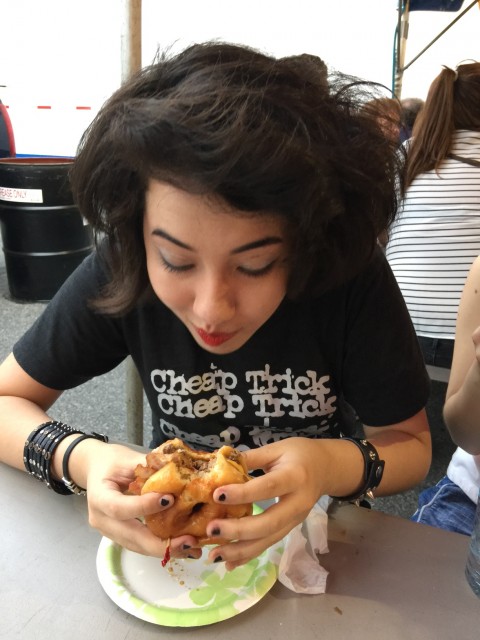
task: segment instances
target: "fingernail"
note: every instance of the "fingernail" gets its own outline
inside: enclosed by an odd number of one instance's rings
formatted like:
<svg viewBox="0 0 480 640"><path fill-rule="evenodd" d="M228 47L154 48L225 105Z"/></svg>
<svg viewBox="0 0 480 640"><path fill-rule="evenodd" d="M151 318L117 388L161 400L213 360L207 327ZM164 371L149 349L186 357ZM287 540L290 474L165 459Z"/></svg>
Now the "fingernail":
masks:
<svg viewBox="0 0 480 640"><path fill-rule="evenodd" d="M170 500L168 498L162 497L160 501L161 506L165 507L169 505L170 504Z"/></svg>
<svg viewBox="0 0 480 640"><path fill-rule="evenodd" d="M218 501L222 502L226 500L226 494L222 493L218 496Z"/></svg>
<svg viewBox="0 0 480 640"><path fill-rule="evenodd" d="M182 546L182 550L187 550L191 548L191 545L187 544L183 544Z"/></svg>
<svg viewBox="0 0 480 640"><path fill-rule="evenodd" d="M222 556L219 555L218 557L217 555L213 561L214 563L223 562L223 560Z"/></svg>
<svg viewBox="0 0 480 640"><path fill-rule="evenodd" d="M214 536L219 536L220 534L220 529L218 527L214 527L211 531L211 535Z"/></svg>
<svg viewBox="0 0 480 640"><path fill-rule="evenodd" d="M194 560L198 559L196 556L192 555L188 555L187 558L190 559L196 559Z"/></svg>

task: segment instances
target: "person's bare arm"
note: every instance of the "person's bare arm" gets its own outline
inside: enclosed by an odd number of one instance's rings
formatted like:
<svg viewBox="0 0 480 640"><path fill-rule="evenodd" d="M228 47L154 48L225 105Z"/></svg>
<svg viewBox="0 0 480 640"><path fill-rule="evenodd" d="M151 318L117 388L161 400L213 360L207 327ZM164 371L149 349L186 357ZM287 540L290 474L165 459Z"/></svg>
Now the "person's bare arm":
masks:
<svg viewBox="0 0 480 640"><path fill-rule="evenodd" d="M61 391L57 391L41 385L32 378L20 367L11 353L0 366L0 460L13 467L24 470L23 457L23 449L25 441L35 427L51 419L47 414L48 410L61 394Z"/></svg>
<svg viewBox="0 0 480 640"><path fill-rule="evenodd" d="M122 444L107 444L95 439L85 439L73 449L68 463L70 477L77 485L87 489L87 495L90 524L104 535L125 547L142 554L163 557L167 541L154 536L141 521L142 516L159 511L173 504L174 498L153 493L137 496L123 495L134 475L135 465L145 462L145 454ZM0 366L0 461L24 471L23 452L24 444L28 437L38 426L52 419L47 412L62 392L44 386L36 381L20 367L12 354ZM183 536L171 541L171 556L200 555L200 549L194 548L198 541L191 536ZM52 458L52 472L55 479L61 479L63 457L68 445L79 436L75 434L68 436L59 443ZM82 430L82 425L71 425Z"/></svg>
<svg viewBox="0 0 480 640"><path fill-rule="evenodd" d="M472 454L480 454L480 258L477 258L471 268L465 284L460 303L457 320L454 352L452 365L444 409L444 419L453 440L457 445Z"/></svg>

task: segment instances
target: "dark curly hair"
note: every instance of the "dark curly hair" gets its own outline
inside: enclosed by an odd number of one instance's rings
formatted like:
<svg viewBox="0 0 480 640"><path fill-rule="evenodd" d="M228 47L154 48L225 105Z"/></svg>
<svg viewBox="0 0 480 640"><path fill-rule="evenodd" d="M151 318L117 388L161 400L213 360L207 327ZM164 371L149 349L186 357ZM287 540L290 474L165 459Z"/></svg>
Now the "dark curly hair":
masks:
<svg viewBox="0 0 480 640"><path fill-rule="evenodd" d="M161 54L153 65L144 68L112 95L84 134L71 174L72 191L80 210L105 244L112 278L95 306L109 313L125 313L149 290L142 229L146 188L152 178L196 194L213 194L247 215L278 214L287 220L292 245L288 296L315 295L339 285L359 272L373 255L379 232L390 225L395 217L399 179L399 159L395 144L387 140L362 105L372 97L375 86L336 74L328 76L325 62L308 54L277 59L248 47L216 42L192 45L177 55Z"/></svg>

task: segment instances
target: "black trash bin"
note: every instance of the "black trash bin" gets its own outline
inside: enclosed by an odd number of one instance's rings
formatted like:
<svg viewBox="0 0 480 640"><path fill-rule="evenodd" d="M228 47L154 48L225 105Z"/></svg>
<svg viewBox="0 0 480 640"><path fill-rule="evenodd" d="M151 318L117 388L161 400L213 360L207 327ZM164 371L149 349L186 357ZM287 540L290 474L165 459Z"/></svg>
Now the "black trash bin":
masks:
<svg viewBox="0 0 480 640"><path fill-rule="evenodd" d="M49 301L67 278L93 249L93 237L91 227L85 223L78 209L74 204L67 174L74 159L66 158L26 157L0 158L0 224L8 285L12 298L25 301Z"/></svg>

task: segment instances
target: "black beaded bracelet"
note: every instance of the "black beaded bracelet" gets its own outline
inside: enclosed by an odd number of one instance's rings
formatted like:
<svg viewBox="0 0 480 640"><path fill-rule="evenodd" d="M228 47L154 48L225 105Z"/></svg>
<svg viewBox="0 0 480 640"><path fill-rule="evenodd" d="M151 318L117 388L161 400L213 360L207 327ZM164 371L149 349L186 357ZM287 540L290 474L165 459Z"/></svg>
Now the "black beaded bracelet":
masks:
<svg viewBox="0 0 480 640"><path fill-rule="evenodd" d="M28 473L40 480L46 482L47 476L47 462L51 456L48 454L51 444L58 433L63 433L67 431L68 434L73 432L72 428L65 424L57 421L48 421L38 426L28 437L24 446L24 453L23 458L25 467Z"/></svg>
<svg viewBox="0 0 480 640"><path fill-rule="evenodd" d="M363 456L365 465L364 474L364 481L361 489L355 493L345 497L331 496L335 500L347 502L354 502L359 505L366 497L374 499L373 491L378 487L383 476L385 461L381 460L376 449L368 440L364 439L345 437L341 437L342 440L353 442L360 450Z"/></svg>
<svg viewBox="0 0 480 640"><path fill-rule="evenodd" d="M58 421L48 421L38 426L28 437L24 446L24 464L28 473L44 483L55 492L64 495L69 495L71 492L63 483L51 477L51 461L54 452L62 440L70 435L83 432L70 426Z"/></svg>
<svg viewBox="0 0 480 640"><path fill-rule="evenodd" d="M50 423L45 423L38 433L33 439L32 460L32 464L36 473L37 478L47 483L48 472L47 470L51 456L50 452L52 448L54 440L57 434L64 433L63 427L63 423L58 423L54 421Z"/></svg>
<svg viewBox="0 0 480 640"><path fill-rule="evenodd" d="M86 490L76 485L70 477L68 470L68 464L70 456L74 448L83 440L93 438L104 442L108 442L108 438L106 435L93 432L89 435L84 433L70 443L65 452L62 463L62 481L65 487L67 487L70 492L77 495L86 495Z"/></svg>
<svg viewBox="0 0 480 640"><path fill-rule="evenodd" d="M97 434L93 436L89 436L82 431L69 426L61 422L52 420L39 425L28 437L25 443L23 455L24 465L28 473L44 483L55 492L62 495L72 495L73 491L69 485L52 477L51 468L53 454L61 441L70 435L75 434L81 434L87 437L97 437ZM101 436L102 440L106 436Z"/></svg>
<svg viewBox="0 0 480 640"><path fill-rule="evenodd" d="M41 445L47 433L56 429L58 424L56 421L49 421L38 426L28 437L24 445L23 458L24 464L27 472L42 480L41 474L39 477L40 470L37 469L37 462L38 454L41 449Z"/></svg>
<svg viewBox="0 0 480 640"><path fill-rule="evenodd" d="M46 424L33 439L33 446L31 454L31 462L37 478L46 483L47 475L47 467L49 456L47 456L48 449L52 441L52 437L60 431L56 424Z"/></svg>

